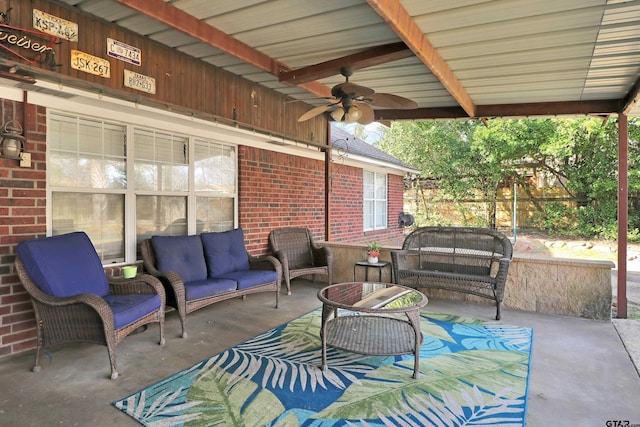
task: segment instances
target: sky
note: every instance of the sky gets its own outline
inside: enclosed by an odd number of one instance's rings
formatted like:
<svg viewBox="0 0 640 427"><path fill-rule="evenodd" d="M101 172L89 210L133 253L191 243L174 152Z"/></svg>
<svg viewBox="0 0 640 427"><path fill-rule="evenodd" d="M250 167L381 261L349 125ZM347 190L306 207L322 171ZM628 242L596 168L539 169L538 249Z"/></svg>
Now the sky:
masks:
<svg viewBox="0 0 640 427"><path fill-rule="evenodd" d="M372 123L364 127L366 138L362 138L366 143L372 144L381 138L386 127L377 122L372 122ZM346 124L343 122L334 122L335 125L353 135L357 126L360 126L356 123Z"/></svg>

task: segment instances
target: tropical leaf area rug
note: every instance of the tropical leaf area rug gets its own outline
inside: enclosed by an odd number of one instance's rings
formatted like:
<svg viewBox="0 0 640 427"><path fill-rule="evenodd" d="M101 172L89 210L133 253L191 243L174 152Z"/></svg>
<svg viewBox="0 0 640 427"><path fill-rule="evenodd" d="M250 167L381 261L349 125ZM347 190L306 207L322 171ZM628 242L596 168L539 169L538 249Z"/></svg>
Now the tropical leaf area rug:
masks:
<svg viewBox="0 0 640 427"><path fill-rule="evenodd" d="M525 426L529 369L533 329L442 314L421 313L421 325L424 341L420 351L420 374L418 379L412 379L414 356L365 356L329 348L327 354L328 370L321 370L320 309L309 313L205 360L113 404L144 425L151 426L413 426Z"/></svg>

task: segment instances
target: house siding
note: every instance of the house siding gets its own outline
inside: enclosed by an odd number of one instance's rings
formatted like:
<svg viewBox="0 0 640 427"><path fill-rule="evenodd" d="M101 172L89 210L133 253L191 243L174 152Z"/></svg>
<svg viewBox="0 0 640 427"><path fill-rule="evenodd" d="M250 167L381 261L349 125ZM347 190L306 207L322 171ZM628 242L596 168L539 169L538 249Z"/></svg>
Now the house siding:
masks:
<svg viewBox="0 0 640 427"><path fill-rule="evenodd" d="M11 26L27 29L32 28L33 10L37 9L69 21L78 23L78 34L84 34L75 41L60 39L53 47L57 64L54 71L61 79L53 78L49 80L65 86L83 88L92 87L95 92L105 93L133 103L154 106L165 105L167 109L173 109L224 122L231 125L243 124L253 128L300 141L327 141L327 121L323 114L299 124L297 118L309 110L309 105L301 102L288 103L292 99L266 87L238 76L129 30L82 12L72 6L49 0L26 0L0 3L5 5L4 11L10 8ZM94 54L105 51L106 38L112 38L142 49L144 60L138 65L132 65L124 61L109 59L111 78L106 78L71 68L72 49ZM152 94L124 86L123 70L130 70L156 79L156 92ZM50 72L47 60L40 60L28 66L34 70ZM18 48L17 53L32 57L28 49ZM11 60L20 60L17 56L2 50Z"/></svg>

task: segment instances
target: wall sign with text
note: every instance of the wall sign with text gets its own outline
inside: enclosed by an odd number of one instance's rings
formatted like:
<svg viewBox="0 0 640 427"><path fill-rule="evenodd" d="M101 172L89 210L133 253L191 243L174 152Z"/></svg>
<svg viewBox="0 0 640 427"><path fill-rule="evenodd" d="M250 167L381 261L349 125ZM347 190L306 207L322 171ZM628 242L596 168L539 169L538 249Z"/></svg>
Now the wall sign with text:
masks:
<svg viewBox="0 0 640 427"><path fill-rule="evenodd" d="M84 52L76 50L71 50L71 68L87 73L97 75L106 78L110 78L110 64L108 60L88 54Z"/></svg>
<svg viewBox="0 0 640 427"><path fill-rule="evenodd" d="M131 46L119 41L107 37L107 52L108 56L139 66L141 65L141 50L135 47Z"/></svg>
<svg viewBox="0 0 640 427"><path fill-rule="evenodd" d="M55 16L33 8L33 27L41 32L74 42L78 42L78 24Z"/></svg>
<svg viewBox="0 0 640 427"><path fill-rule="evenodd" d="M38 62L47 51L51 51L53 46L58 39L54 36L37 31L12 26L3 24L0 24L0 49L4 49L13 55L26 61L31 64Z"/></svg>
<svg viewBox="0 0 640 427"><path fill-rule="evenodd" d="M144 75L125 69L124 72L124 86L144 92L151 94L156 94L156 87L155 78Z"/></svg>

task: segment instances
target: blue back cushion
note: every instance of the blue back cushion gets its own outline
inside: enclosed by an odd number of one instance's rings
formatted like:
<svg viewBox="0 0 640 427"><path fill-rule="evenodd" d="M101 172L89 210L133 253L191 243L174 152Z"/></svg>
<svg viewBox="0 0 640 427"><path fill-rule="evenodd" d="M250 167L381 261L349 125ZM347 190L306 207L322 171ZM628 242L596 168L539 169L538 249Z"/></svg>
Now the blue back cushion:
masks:
<svg viewBox="0 0 640 427"><path fill-rule="evenodd" d="M245 247L243 230L240 228L223 232L210 232L201 234L202 243L204 248L209 277L216 277L231 272L249 270L249 262L247 253Z"/></svg>
<svg viewBox="0 0 640 427"><path fill-rule="evenodd" d="M152 236L151 240L156 259L156 268L161 272L172 271L178 274L185 283L197 280L201 280L207 278L207 269L203 253L202 243L199 236L195 235L191 236Z"/></svg>
<svg viewBox="0 0 640 427"><path fill-rule="evenodd" d="M64 297L76 295L82 293L91 293L103 297L109 293L109 285L100 259L88 236L82 231L62 235L24 241L17 246L17 252L25 267L28 274L35 284L46 294L57 297Z"/></svg>

